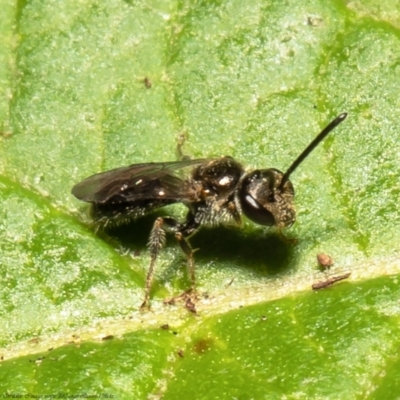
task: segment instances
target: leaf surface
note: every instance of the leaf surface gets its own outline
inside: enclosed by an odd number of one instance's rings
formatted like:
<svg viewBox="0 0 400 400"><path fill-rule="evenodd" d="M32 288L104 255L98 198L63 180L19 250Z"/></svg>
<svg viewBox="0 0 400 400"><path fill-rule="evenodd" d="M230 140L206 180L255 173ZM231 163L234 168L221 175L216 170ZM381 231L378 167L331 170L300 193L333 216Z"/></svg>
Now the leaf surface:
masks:
<svg viewBox="0 0 400 400"><path fill-rule="evenodd" d="M58 396L99 395L124 399L175 398L218 399L239 398L392 399L399 394L399 221L398 209L400 164L399 95L400 90L398 12L395 2L387 1L378 8L373 2L244 2L88 1L2 2L0 64L0 286L0 391L2 395ZM184 259L171 236L157 264L151 312L139 313L149 259L146 246L154 214L106 233L94 232L86 206L69 194L72 186L91 174L134 163L176 160L176 143L181 134L188 136L183 151L194 158L232 156L250 169L274 167L284 171L327 123L345 110L349 117L320 145L291 177L296 190L297 223L283 237L245 220L243 228L222 227L202 230L190 240L195 252L198 289L202 295L194 316L181 305L166 307L162 301L189 288ZM311 291L311 284L351 271L350 279L319 291ZM318 270L316 254L327 253L336 261L329 271ZM184 218L185 209L180 204L157 213Z"/></svg>

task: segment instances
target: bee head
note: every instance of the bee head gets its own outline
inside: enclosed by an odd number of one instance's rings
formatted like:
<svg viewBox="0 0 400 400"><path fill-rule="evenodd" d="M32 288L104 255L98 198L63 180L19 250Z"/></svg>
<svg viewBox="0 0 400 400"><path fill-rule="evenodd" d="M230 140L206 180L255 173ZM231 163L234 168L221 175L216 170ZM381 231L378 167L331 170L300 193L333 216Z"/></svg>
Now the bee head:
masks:
<svg viewBox="0 0 400 400"><path fill-rule="evenodd" d="M296 216L293 204L294 194L294 189L292 184L288 179L281 185L284 174L279 170L271 168L272 169L257 170L245 175L242 181L238 192L238 196L242 211L246 217L258 224L270 226L274 225L280 228L291 226L295 222Z"/></svg>
<svg viewBox="0 0 400 400"><path fill-rule="evenodd" d="M289 177L327 135L347 117L347 113L342 113L326 126L318 135L295 160L285 173L273 168L261 170L256 170L244 176L241 181L238 189L237 196L243 212L249 219L258 224L270 226L274 225L280 228L290 226L295 222L296 216L293 204L294 194L294 189Z"/></svg>

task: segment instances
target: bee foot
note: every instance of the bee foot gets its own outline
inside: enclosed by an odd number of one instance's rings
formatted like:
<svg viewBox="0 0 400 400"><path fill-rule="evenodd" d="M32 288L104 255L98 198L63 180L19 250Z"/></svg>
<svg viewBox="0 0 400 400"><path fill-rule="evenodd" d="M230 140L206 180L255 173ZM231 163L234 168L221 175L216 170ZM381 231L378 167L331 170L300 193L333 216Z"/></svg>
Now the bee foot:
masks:
<svg viewBox="0 0 400 400"><path fill-rule="evenodd" d="M178 302L183 302L187 310L195 314L197 313L196 310L196 306L195 308L196 303L199 298L199 296L196 290L194 289L189 289L181 294L168 299L164 299L164 304L173 305L174 305Z"/></svg>

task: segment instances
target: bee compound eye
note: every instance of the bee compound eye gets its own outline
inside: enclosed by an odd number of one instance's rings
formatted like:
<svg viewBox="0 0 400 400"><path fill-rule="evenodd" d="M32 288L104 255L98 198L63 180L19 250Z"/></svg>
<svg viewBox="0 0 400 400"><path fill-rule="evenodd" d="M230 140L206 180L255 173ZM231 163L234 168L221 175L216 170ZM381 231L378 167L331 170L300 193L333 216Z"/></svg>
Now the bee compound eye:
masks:
<svg viewBox="0 0 400 400"><path fill-rule="evenodd" d="M243 214L248 218L257 224L269 226L275 225L276 222L274 216L271 211L266 208L265 205L273 201L273 190L274 182L271 181L272 177L269 169L267 174L266 171L255 171L247 175L242 182L242 185L239 194L239 198ZM272 191L271 188L271 183L272 183Z"/></svg>
<svg viewBox="0 0 400 400"><path fill-rule="evenodd" d="M246 194L241 198L241 202L242 210L245 216L254 222L258 224L263 225L270 226L275 224L275 219L272 213L265 208L253 198L250 194Z"/></svg>

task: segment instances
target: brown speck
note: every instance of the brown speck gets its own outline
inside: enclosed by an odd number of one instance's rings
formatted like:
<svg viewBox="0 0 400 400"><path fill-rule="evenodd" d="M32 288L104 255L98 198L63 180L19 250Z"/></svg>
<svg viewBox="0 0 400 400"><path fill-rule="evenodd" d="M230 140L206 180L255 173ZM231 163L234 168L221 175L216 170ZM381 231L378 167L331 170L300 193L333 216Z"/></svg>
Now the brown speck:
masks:
<svg viewBox="0 0 400 400"><path fill-rule="evenodd" d="M101 338L103 339L100 340L107 341L105 340L110 340L114 338L114 335L107 335Z"/></svg>
<svg viewBox="0 0 400 400"><path fill-rule="evenodd" d="M332 286L335 283L339 281L343 280L347 278L351 275L351 273L347 273L342 275L330 278L325 281L321 281L312 285L312 289L315 290L317 290Z"/></svg>
<svg viewBox="0 0 400 400"><path fill-rule="evenodd" d="M324 269L329 269L334 263L333 259L328 255L323 253L319 253L317 256L317 261L320 267L321 267Z"/></svg>
<svg viewBox="0 0 400 400"><path fill-rule="evenodd" d="M149 89L152 87L152 83L148 77L145 77L143 81L146 88Z"/></svg>
<svg viewBox="0 0 400 400"><path fill-rule="evenodd" d="M31 339L28 341L28 343L33 344L37 344L41 341L40 337L36 337Z"/></svg>
<svg viewBox="0 0 400 400"><path fill-rule="evenodd" d="M196 353L201 354L202 354L211 349L213 342L213 340L211 339L200 339L194 344L193 348Z"/></svg>
<svg viewBox="0 0 400 400"><path fill-rule="evenodd" d="M178 356L182 358L184 357L184 354L183 349L182 351L181 349L177 351Z"/></svg>
<svg viewBox="0 0 400 400"><path fill-rule="evenodd" d="M168 330L170 328L169 325L170 324L163 324L160 328L163 330Z"/></svg>

